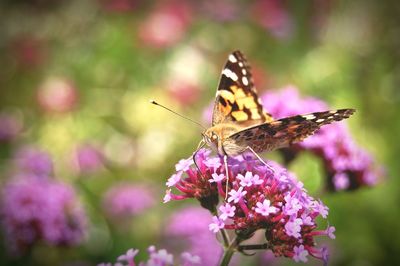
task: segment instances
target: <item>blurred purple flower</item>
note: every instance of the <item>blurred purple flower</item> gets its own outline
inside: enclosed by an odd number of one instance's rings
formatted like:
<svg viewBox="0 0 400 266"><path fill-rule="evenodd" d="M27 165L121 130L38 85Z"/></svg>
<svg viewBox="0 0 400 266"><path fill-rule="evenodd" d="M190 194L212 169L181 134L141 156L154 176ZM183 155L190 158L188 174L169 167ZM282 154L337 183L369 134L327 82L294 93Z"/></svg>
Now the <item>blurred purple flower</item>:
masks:
<svg viewBox="0 0 400 266"><path fill-rule="evenodd" d="M204 209L197 207L187 207L174 213L168 222L165 232L169 243L176 243L180 246L184 246L185 250L200 257L203 265L217 265L223 251L221 247L216 239L214 234L208 230L208 226L212 217L210 213Z"/></svg>
<svg viewBox="0 0 400 266"><path fill-rule="evenodd" d="M76 148L74 152L73 165L77 172L84 173L91 173L95 172L100 169L103 165L104 159L99 149L98 150L95 146L88 144L82 144Z"/></svg>
<svg viewBox="0 0 400 266"><path fill-rule="evenodd" d="M0 115L0 142L4 142L11 141L21 132L22 128L22 122L15 114L7 112L1 112Z"/></svg>
<svg viewBox="0 0 400 266"><path fill-rule="evenodd" d="M2 190L1 210L2 222L8 249L12 252L17 254L23 252L38 241L43 241L48 244L57 246L64 245L77 245L83 240L85 233L87 220L83 209L71 187L63 183L48 179L45 179L27 175L21 175L11 179Z"/></svg>
<svg viewBox="0 0 400 266"><path fill-rule="evenodd" d="M128 184L119 184L110 188L105 194L103 198L103 205L106 212L110 217L118 219L119 218L128 218L139 214L145 211L149 208L153 206L155 202L154 195L151 190L147 187L142 185Z"/></svg>
<svg viewBox="0 0 400 266"><path fill-rule="evenodd" d="M374 160L366 151L356 145L349 132L344 122L337 123L324 126L313 135L305 139L304 141L294 145L287 149L281 150L285 157L288 163L295 157L298 152L307 150L312 152L323 159L327 175L327 187L331 190L348 190L355 189L361 186L374 186L378 181L378 176L382 174L382 170L374 165ZM322 101L311 97L303 98L300 96L297 88L293 86L288 86L278 91L269 91L261 96L264 106L276 119L294 115L326 110L330 108Z"/></svg>
<svg viewBox="0 0 400 266"><path fill-rule="evenodd" d="M47 177L51 175L53 170L53 163L50 155L46 152L36 147L32 146L28 146L22 148L18 150L15 156L15 159L18 172L21 172L25 173L39 176L43 177Z"/></svg>
<svg viewBox="0 0 400 266"><path fill-rule="evenodd" d="M135 256L140 252L136 249L130 249L124 254L118 257L117 261L119 261L113 265L118 266L133 266L137 265L144 266L168 266L179 265L186 266L205 265L209 264L204 264L198 256L190 254L189 252L183 252L180 257L180 263L174 262L174 258L172 254L168 253L168 251L164 249L157 250L154 246L150 246L147 250L149 254L149 258L147 261L143 261L138 264L136 264L134 260ZM112 266L112 263L101 263L97 266Z"/></svg>
<svg viewBox="0 0 400 266"><path fill-rule="evenodd" d="M236 234L238 243L251 238L258 229L265 229L265 238L267 245L262 248L272 250L276 256L284 256L305 261L307 254L324 261L322 250L315 247L314 236L328 236L333 231L317 230L317 216L327 219L328 209L323 203L312 198L303 187L302 183L297 180L295 176L274 162L269 162L268 166L251 156L241 155L228 159L229 180L221 157L210 156L210 152L202 148L195 157L199 170L195 167L192 159L183 160L176 166L181 166L185 162L192 163L188 168L176 167L177 173L181 178L173 186L178 193L174 194L171 187L167 190L168 200L182 200L188 198L196 198L200 202L202 207L206 208L214 214L220 212L212 218L213 222L209 221L209 230L216 233L222 230L231 230ZM199 222L198 214L190 213L176 219L182 223L169 229L170 233L176 231L188 234L201 230L194 230L188 225L194 221ZM207 166L206 162L215 161L214 159L221 160L217 167L215 163L212 167ZM219 199L225 199L224 204L217 208ZM225 194L227 188L229 197ZM222 174L226 178L219 178Z"/></svg>

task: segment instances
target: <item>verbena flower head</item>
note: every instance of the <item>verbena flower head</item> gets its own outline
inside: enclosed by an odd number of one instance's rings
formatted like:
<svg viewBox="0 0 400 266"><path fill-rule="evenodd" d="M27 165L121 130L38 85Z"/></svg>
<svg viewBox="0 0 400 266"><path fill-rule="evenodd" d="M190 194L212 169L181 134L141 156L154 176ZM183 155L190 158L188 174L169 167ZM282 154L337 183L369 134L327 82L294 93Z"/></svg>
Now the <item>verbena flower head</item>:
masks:
<svg viewBox="0 0 400 266"><path fill-rule="evenodd" d="M19 253L24 251L32 245L39 241L43 241L48 244L57 246L62 245L75 245L79 243L83 240L86 229L86 217L81 205L77 200L75 193L71 187L63 183L52 180L48 178L40 178L36 176L25 175L21 175L12 179L6 184L2 190L1 211L4 234L7 241L7 245L12 253Z"/></svg>
<svg viewBox="0 0 400 266"><path fill-rule="evenodd" d="M110 217L118 219L121 218L128 218L140 214L145 211L149 208L154 205L155 200L152 192L149 188L143 185L131 184L125 183L115 185L108 190L105 194L103 200L103 205L106 212Z"/></svg>
<svg viewBox="0 0 400 266"><path fill-rule="evenodd" d="M217 265L223 251L222 248L216 239L214 234L208 230L208 226L212 217L212 215L205 209L198 207L186 207L174 213L169 220L165 230L165 234L168 240L169 247L185 247L185 250L192 254L200 257L203 265Z"/></svg>
<svg viewBox="0 0 400 266"><path fill-rule="evenodd" d="M292 160L298 152L307 150L312 152L323 159L327 175L327 187L331 190L348 190L355 189L361 186L370 186L374 185L378 182L378 178L382 173L381 168L375 166L372 156L354 142L346 126L344 121L324 126L313 135L307 138L303 141L282 151L287 161ZM331 109L323 101L310 97L304 98L300 97L298 90L294 86L289 86L279 91L272 91L265 93L262 97L263 103L266 109L277 119L294 115L326 110Z"/></svg>
<svg viewBox="0 0 400 266"><path fill-rule="evenodd" d="M119 256L117 260L118 262L114 264L110 263L101 263L97 266L137 266L135 265L144 266L168 266L179 265L184 266L207 265L202 263L200 257L193 255L188 252L183 252L180 256L179 260L174 260L174 256L164 249L157 250L154 246L150 246L147 251L148 251L149 257L147 261L143 261L136 264L134 259L139 252L139 250L135 249L129 249L126 253Z"/></svg>
<svg viewBox="0 0 400 266"><path fill-rule="evenodd" d="M292 258L297 261L304 261L310 255L320 259L324 259L323 250L315 247L314 236L319 235L332 236L331 231L323 230L317 230L316 217L327 218L328 208L320 201L314 199L308 195L301 182L297 180L295 176L277 164L272 162L267 166L252 156L241 155L228 159L229 179L228 181L222 158L211 156L209 151L203 149L198 152L196 159L200 172L194 165L191 159L181 162L177 165L177 172L173 178L175 182L170 182L165 201L172 200L180 200L188 198L195 198L199 200L202 206L216 214L209 225L209 229L216 234L222 229L234 231L240 241L251 238L258 229L266 229L265 236L268 246L276 256L284 256ZM172 193L172 187L180 193ZM224 201L218 207L219 198ZM228 185L228 195L224 192Z"/></svg>

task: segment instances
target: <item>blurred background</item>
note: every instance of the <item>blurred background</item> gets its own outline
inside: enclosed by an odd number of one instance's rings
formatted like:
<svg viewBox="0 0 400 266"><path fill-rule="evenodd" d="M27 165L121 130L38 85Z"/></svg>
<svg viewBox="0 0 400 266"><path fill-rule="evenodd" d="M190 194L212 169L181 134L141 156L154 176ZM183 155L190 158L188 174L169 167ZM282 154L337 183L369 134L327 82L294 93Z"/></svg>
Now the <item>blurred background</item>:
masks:
<svg viewBox="0 0 400 266"><path fill-rule="evenodd" d="M169 107L207 125L207 107L212 103L221 70L229 52L241 49L251 64L256 85L260 93L273 92L289 85L295 86L301 95L319 98L333 108L356 108L357 112L347 123L353 140L374 158L374 164L382 168L378 184L349 191L322 193L321 188L324 178L321 163L313 154L303 154L288 166L305 184L312 195L320 197L330 209L329 224L336 226L336 239L327 242L331 251L331 265L400 265L400 182L399 178L400 124L398 116L400 107L400 10L396 1L345 1L327 0L297 1L261 0L250 1L110 0L72 1L58 0L12 0L0 3L0 132L1 238L0 259L2 265L95 265L101 262L112 262L129 248L140 248L139 259L146 258L146 248L152 244L176 254L186 247L211 258L204 266L217 263L220 250L214 236L206 228L212 217L194 200L162 204L167 178L173 174L178 161L191 155L200 140L200 129L184 120L150 104L148 99L155 99ZM234 260L239 265L294 265L291 260L283 258L274 259L268 253ZM275 152L264 156L282 162L281 154ZM311 259L312 265L321 263Z"/></svg>

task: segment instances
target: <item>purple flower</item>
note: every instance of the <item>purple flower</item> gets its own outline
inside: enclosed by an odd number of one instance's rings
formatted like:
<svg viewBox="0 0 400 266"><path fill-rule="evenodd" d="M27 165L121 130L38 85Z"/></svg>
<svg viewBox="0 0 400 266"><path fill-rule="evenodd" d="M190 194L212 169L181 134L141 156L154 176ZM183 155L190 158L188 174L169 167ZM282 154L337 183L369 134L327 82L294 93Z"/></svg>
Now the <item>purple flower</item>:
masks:
<svg viewBox="0 0 400 266"><path fill-rule="evenodd" d="M182 261L178 264L175 260L174 264L174 256L165 249L156 250L155 246L150 246L147 250L149 257L148 261L143 261L137 264L135 263L134 258L138 254L139 250L135 249L130 249L124 254L118 257L118 262L113 265L116 266L133 266L137 265L144 266L167 266L180 265L185 266L202 265L201 258L188 252L183 252L180 257ZM101 263L97 266L112 266L112 263Z"/></svg>
<svg viewBox="0 0 400 266"><path fill-rule="evenodd" d="M327 230L326 228L326 233L329 238L334 239L337 237L334 235L335 229L336 231L335 227L331 226L328 226Z"/></svg>
<svg viewBox="0 0 400 266"><path fill-rule="evenodd" d="M190 254L189 252L183 252L181 255L182 264L180 265L184 266L199 265L201 264L201 258L199 256Z"/></svg>
<svg viewBox="0 0 400 266"><path fill-rule="evenodd" d="M129 249L126 253L126 254L121 255L116 259L119 261L125 261L129 263L127 264L132 264L135 256L138 254L139 250L137 249Z"/></svg>
<svg viewBox="0 0 400 266"><path fill-rule="evenodd" d="M36 147L29 146L19 149L15 156L16 166L18 167L18 171L44 177L47 177L51 175L53 170L53 164L50 155L46 152Z"/></svg>
<svg viewBox="0 0 400 266"><path fill-rule="evenodd" d="M297 262L306 262L308 261L307 256L309 255L308 251L304 249L304 245L299 245L301 246L295 246L293 252L294 250L294 254L293 259Z"/></svg>
<svg viewBox="0 0 400 266"><path fill-rule="evenodd" d="M216 233L220 231L220 229L224 228L225 224L224 225L223 219L220 218L216 216L215 215L212 219L213 222L210 224L209 225L209 230L213 232L214 233Z"/></svg>
<svg viewBox="0 0 400 266"><path fill-rule="evenodd" d="M344 173L336 173L333 177L333 183L335 187L335 189L339 191L340 190L344 190L348 188L350 184L350 182L348 176Z"/></svg>
<svg viewBox="0 0 400 266"><path fill-rule="evenodd" d="M214 173L211 175L212 177L213 178L208 181L211 183L215 182L217 183L225 179L225 175L223 174L218 174Z"/></svg>
<svg viewBox="0 0 400 266"><path fill-rule="evenodd" d="M328 214L327 207L307 194L302 183L298 181L294 175L274 162L269 162L267 167L255 157L243 155L228 159L229 180L221 177L225 174L225 165L210 169L203 163L214 157L204 150L200 150L201 156L196 156L196 161L199 167L200 171L194 166L183 172L180 181L168 190L168 198L172 200L181 200L189 198L195 198L199 200L202 206L214 213L217 209L218 213L209 219L209 230L216 233L222 230L232 230L243 241L252 237L258 229L265 229L265 236L268 246L276 256L284 256L292 258L295 256L294 248L302 245L307 252L314 257L322 259L322 253L315 248L314 236L328 236L326 230L317 230L316 218L320 215L325 219ZM296 258L301 259L305 255L299 251ZM192 217L189 224L196 220ZM225 188L229 188L226 196ZM220 206L219 200L224 201ZM177 191L179 193L172 192L172 189Z"/></svg>
<svg viewBox="0 0 400 266"><path fill-rule="evenodd" d="M252 172L247 171L245 175L246 176L244 176L240 174L236 177L240 180L240 185L244 187L250 187L253 185L258 185L263 183L263 180L260 179L258 175L255 175L253 176Z"/></svg>
<svg viewBox="0 0 400 266"><path fill-rule="evenodd" d="M285 225L285 229L286 233L288 236L292 236L296 238L297 238L301 237L300 233L301 229L301 226L303 223L302 219L298 218L297 218L292 221L288 221Z"/></svg>
<svg viewBox="0 0 400 266"><path fill-rule="evenodd" d="M243 191L243 187L240 187L240 188L236 190L232 189L228 194L231 196L228 198L228 202L232 202L233 201L234 203L238 203L240 199L242 199L247 193L247 191Z"/></svg>
<svg viewBox="0 0 400 266"><path fill-rule="evenodd" d="M195 256L199 256L201 260L201 265L217 265L217 264L222 253L222 248L216 239L214 234L208 230L208 228L212 215L205 209L198 207L186 207L173 214L169 220L165 230L165 233L169 243L174 243L180 247L185 247L185 251L186 251ZM220 222L220 226L224 226L224 224ZM177 251L183 251L182 249Z"/></svg>
<svg viewBox="0 0 400 266"><path fill-rule="evenodd" d="M257 202L256 205L255 212L260 214L264 216L267 216L272 213L275 213L278 209L272 206L270 206L271 204L270 200L264 199L265 200L261 203L262 202Z"/></svg>
<svg viewBox="0 0 400 266"><path fill-rule="evenodd" d="M117 184L110 188L106 193L103 199L103 205L106 212L112 217L117 218L127 218L132 216L137 215L143 212L149 208L154 205L155 200L153 194L151 190L145 186L141 185L129 184Z"/></svg>
<svg viewBox="0 0 400 266"><path fill-rule="evenodd" d="M192 166L194 162L193 161L191 158L189 159L183 159L178 162L178 164L176 164L175 169L176 167L176 171L186 171L188 170L190 166Z"/></svg>
<svg viewBox="0 0 400 266"><path fill-rule="evenodd" d="M50 245L75 245L81 242L85 234L86 228L86 217L81 205L77 200L76 196L72 188L65 184L48 179L39 178L34 176L23 176L21 175L10 180L3 189L3 194L1 204L1 212L3 216L3 220L2 224L4 229L6 238L9 244L8 246L12 252L23 252L36 242L43 241Z"/></svg>
<svg viewBox="0 0 400 266"><path fill-rule="evenodd" d="M228 203L224 204L226 205L221 205L219 209L221 212L220 216L219 217L220 219L225 220L229 217L233 217L235 214L236 207L234 206L232 206Z"/></svg>
<svg viewBox="0 0 400 266"><path fill-rule="evenodd" d="M99 150L95 146L87 144L85 144L76 148L75 152L74 153L74 166L77 171L83 173L91 173L95 172L101 168L102 167L104 158L103 157Z"/></svg>
<svg viewBox="0 0 400 266"><path fill-rule="evenodd" d="M378 180L378 176L383 174L381 167L375 166L372 158L366 151L356 145L349 132L344 121L324 126L313 135L301 142L281 151L287 163L296 157L297 153L303 151L310 151L323 159L327 175L327 187L331 190L349 190L364 186L371 186L376 184ZM266 93L261 97L265 108L277 119L289 116L319 111L329 110L329 108L326 103L312 97L304 98L300 97L298 89L293 86L288 86L278 91L271 91Z"/></svg>
<svg viewBox="0 0 400 266"><path fill-rule="evenodd" d="M169 187L171 187L175 185L180 181L182 174L182 172L177 172L177 173L172 175L165 184Z"/></svg>

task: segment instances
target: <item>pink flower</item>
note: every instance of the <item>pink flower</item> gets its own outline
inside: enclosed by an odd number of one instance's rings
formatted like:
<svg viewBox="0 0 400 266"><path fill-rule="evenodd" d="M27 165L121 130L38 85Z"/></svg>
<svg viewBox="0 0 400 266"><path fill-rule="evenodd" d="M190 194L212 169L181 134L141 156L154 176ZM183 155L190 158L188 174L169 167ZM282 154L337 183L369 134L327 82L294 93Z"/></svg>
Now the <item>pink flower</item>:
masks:
<svg viewBox="0 0 400 266"><path fill-rule="evenodd" d="M271 204L270 200L265 199L261 204L261 202L257 202L256 205L255 212L260 214L264 216L267 216L272 213L276 213L278 209L272 206L270 206Z"/></svg>
<svg viewBox="0 0 400 266"><path fill-rule="evenodd" d="M226 205L221 205L219 209L221 212L220 216L219 217L220 219L225 220L229 217L233 217L235 214L236 207L234 206L232 206L228 203L224 204Z"/></svg>
<svg viewBox="0 0 400 266"><path fill-rule="evenodd" d="M167 3L161 4L151 13L149 17L145 19L139 27L139 36L145 45L149 45L158 48L168 47L173 45L182 39L190 23L192 15L191 7L185 1L170 1Z"/></svg>
<svg viewBox="0 0 400 266"><path fill-rule="evenodd" d="M308 251L304 249L304 245L299 245L301 246L295 246L293 250L294 252L294 254L293 259L297 262L306 262L308 261L307 256L309 255Z"/></svg>
<svg viewBox="0 0 400 266"><path fill-rule="evenodd" d="M216 233L220 231L220 229L224 228L225 224L224 224L223 220L216 216L215 216L211 219L214 221L210 224L209 225L209 230L213 232L214 233Z"/></svg>
<svg viewBox="0 0 400 266"><path fill-rule="evenodd" d="M76 107L78 100L78 93L76 88L71 81L67 80L63 78L49 78L40 86L37 92L37 97L39 105L44 111L53 112L66 112L70 111Z"/></svg>

